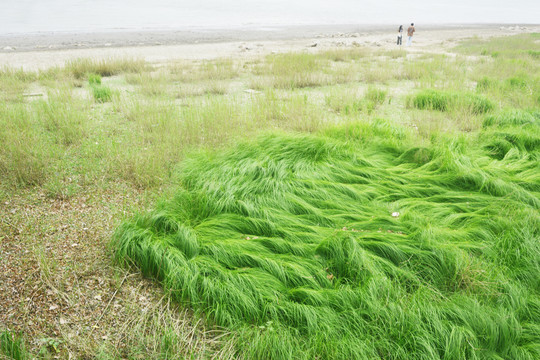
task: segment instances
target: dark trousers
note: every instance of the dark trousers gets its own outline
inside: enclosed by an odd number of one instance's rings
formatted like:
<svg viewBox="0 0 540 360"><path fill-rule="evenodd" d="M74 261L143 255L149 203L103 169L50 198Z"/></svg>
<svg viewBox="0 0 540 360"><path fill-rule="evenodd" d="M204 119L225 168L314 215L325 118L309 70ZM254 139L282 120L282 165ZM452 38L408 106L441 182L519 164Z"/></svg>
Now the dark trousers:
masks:
<svg viewBox="0 0 540 360"><path fill-rule="evenodd" d="M402 36L398 36L397 39L397 45L402 45Z"/></svg>

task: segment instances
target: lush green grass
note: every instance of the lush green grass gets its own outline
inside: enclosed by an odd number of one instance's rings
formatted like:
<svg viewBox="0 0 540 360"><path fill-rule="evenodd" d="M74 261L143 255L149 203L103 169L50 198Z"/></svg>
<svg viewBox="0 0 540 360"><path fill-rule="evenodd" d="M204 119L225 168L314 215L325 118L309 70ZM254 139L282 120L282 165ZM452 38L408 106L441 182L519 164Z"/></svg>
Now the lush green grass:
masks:
<svg viewBox="0 0 540 360"><path fill-rule="evenodd" d="M330 128L318 135L269 134L221 153L206 153L184 162L179 175L180 185L174 198L164 200L155 210L123 224L114 236L117 258L160 280L173 297L190 305L196 312L240 335L236 344L239 357L352 359L356 358L429 359L497 358L534 359L540 357L540 232L540 179L538 170L540 121L535 115L526 132L514 132L515 140L501 159L488 145L499 137L500 125L474 136L440 137L424 148L416 147L409 131L381 120Z"/></svg>
<svg viewBox="0 0 540 360"><path fill-rule="evenodd" d="M448 92L433 90L422 90L422 91L414 95L411 101L413 106L419 109L444 111L461 110L475 114L482 114L490 111L494 108L494 104L491 101L484 97L474 94Z"/></svg>
<svg viewBox="0 0 540 360"><path fill-rule="evenodd" d="M537 356L539 339L533 335L538 327L538 230L538 113L540 106L540 85L537 34L503 39L466 41L449 55L376 50L358 47L306 51L263 57L180 62L155 66L132 59L78 60L63 66L34 72L5 68L0 71L0 247L0 281L15 279L19 296L0 296L14 310L4 325L24 338L29 352L36 356L45 350L62 358L229 358L243 355L248 358L346 358L351 353L368 358L522 358ZM115 239L126 246L117 253L123 261L132 256L148 274L158 275L185 307L180 313L158 289L134 275L112 266L106 245L118 223L162 197L171 198L154 211L126 223ZM440 96L446 111L427 111L413 106L413 98L426 93L426 109ZM167 250L159 261L172 267L151 270L151 251ZM53 301L62 310L60 324L49 307ZM25 300L36 288L48 296ZM125 230L141 234L142 248ZM93 91L105 87L104 97Z"/></svg>
<svg viewBox="0 0 540 360"><path fill-rule="evenodd" d="M96 101L101 103L110 101L112 97L112 92L110 88L106 86L93 84L91 87L93 96Z"/></svg>
<svg viewBox="0 0 540 360"><path fill-rule="evenodd" d="M0 356L3 355L9 359L18 360L23 360L31 358L25 347L23 340L18 336L8 331L2 331L0 334Z"/></svg>

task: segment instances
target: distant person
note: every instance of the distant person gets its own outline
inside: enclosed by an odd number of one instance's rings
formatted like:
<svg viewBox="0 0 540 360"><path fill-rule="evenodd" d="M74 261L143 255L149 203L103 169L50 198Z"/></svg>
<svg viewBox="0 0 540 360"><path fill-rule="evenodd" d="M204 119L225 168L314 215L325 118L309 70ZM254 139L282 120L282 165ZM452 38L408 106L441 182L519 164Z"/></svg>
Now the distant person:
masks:
<svg viewBox="0 0 540 360"><path fill-rule="evenodd" d="M403 30L404 32L403 28L403 25L400 25L399 29L398 30L397 45L402 45L402 40Z"/></svg>
<svg viewBox="0 0 540 360"><path fill-rule="evenodd" d="M407 46L413 45L412 44L412 38L415 31L414 23L411 23L411 26L408 28L407 33L408 37Z"/></svg>

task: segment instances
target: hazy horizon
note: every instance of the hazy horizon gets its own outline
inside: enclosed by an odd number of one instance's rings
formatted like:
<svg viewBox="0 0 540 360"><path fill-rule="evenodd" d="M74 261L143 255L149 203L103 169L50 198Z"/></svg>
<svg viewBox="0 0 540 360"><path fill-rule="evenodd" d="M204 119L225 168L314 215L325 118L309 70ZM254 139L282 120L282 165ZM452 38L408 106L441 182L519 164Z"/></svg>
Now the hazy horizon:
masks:
<svg viewBox="0 0 540 360"><path fill-rule="evenodd" d="M404 1L390 0L383 3L373 0L339 0L332 2L317 0L308 1L304 0L290 1L280 0L239 0L232 2L213 0L201 0L196 4L183 0L115 0L77 0L21 0L7 4L7 0L0 0L4 4L0 5L0 34L16 33L63 31L97 31L126 29L209 28L228 28L254 26L328 24L405 24L412 21L418 24L455 23L499 23L503 24L522 23L538 24L540 17L540 1L522 0L514 1L484 0L468 1L464 0L444 1L418 1L411 3Z"/></svg>

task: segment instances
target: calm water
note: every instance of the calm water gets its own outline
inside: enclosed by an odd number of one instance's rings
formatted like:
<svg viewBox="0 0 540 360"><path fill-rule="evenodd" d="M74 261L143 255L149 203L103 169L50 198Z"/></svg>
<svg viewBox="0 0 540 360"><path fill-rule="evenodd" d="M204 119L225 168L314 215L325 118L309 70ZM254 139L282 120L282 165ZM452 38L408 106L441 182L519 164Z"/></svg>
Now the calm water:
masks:
<svg viewBox="0 0 540 360"><path fill-rule="evenodd" d="M226 1L210 0L13 0L0 0L0 34L47 31L88 31L120 29L148 29L189 28L196 27L209 28L304 24L356 23L361 24L403 24L413 21L418 24L425 23L540 23L540 0L454 0L450 1L426 0L409 1L405 0L265 0L230 0Z"/></svg>

